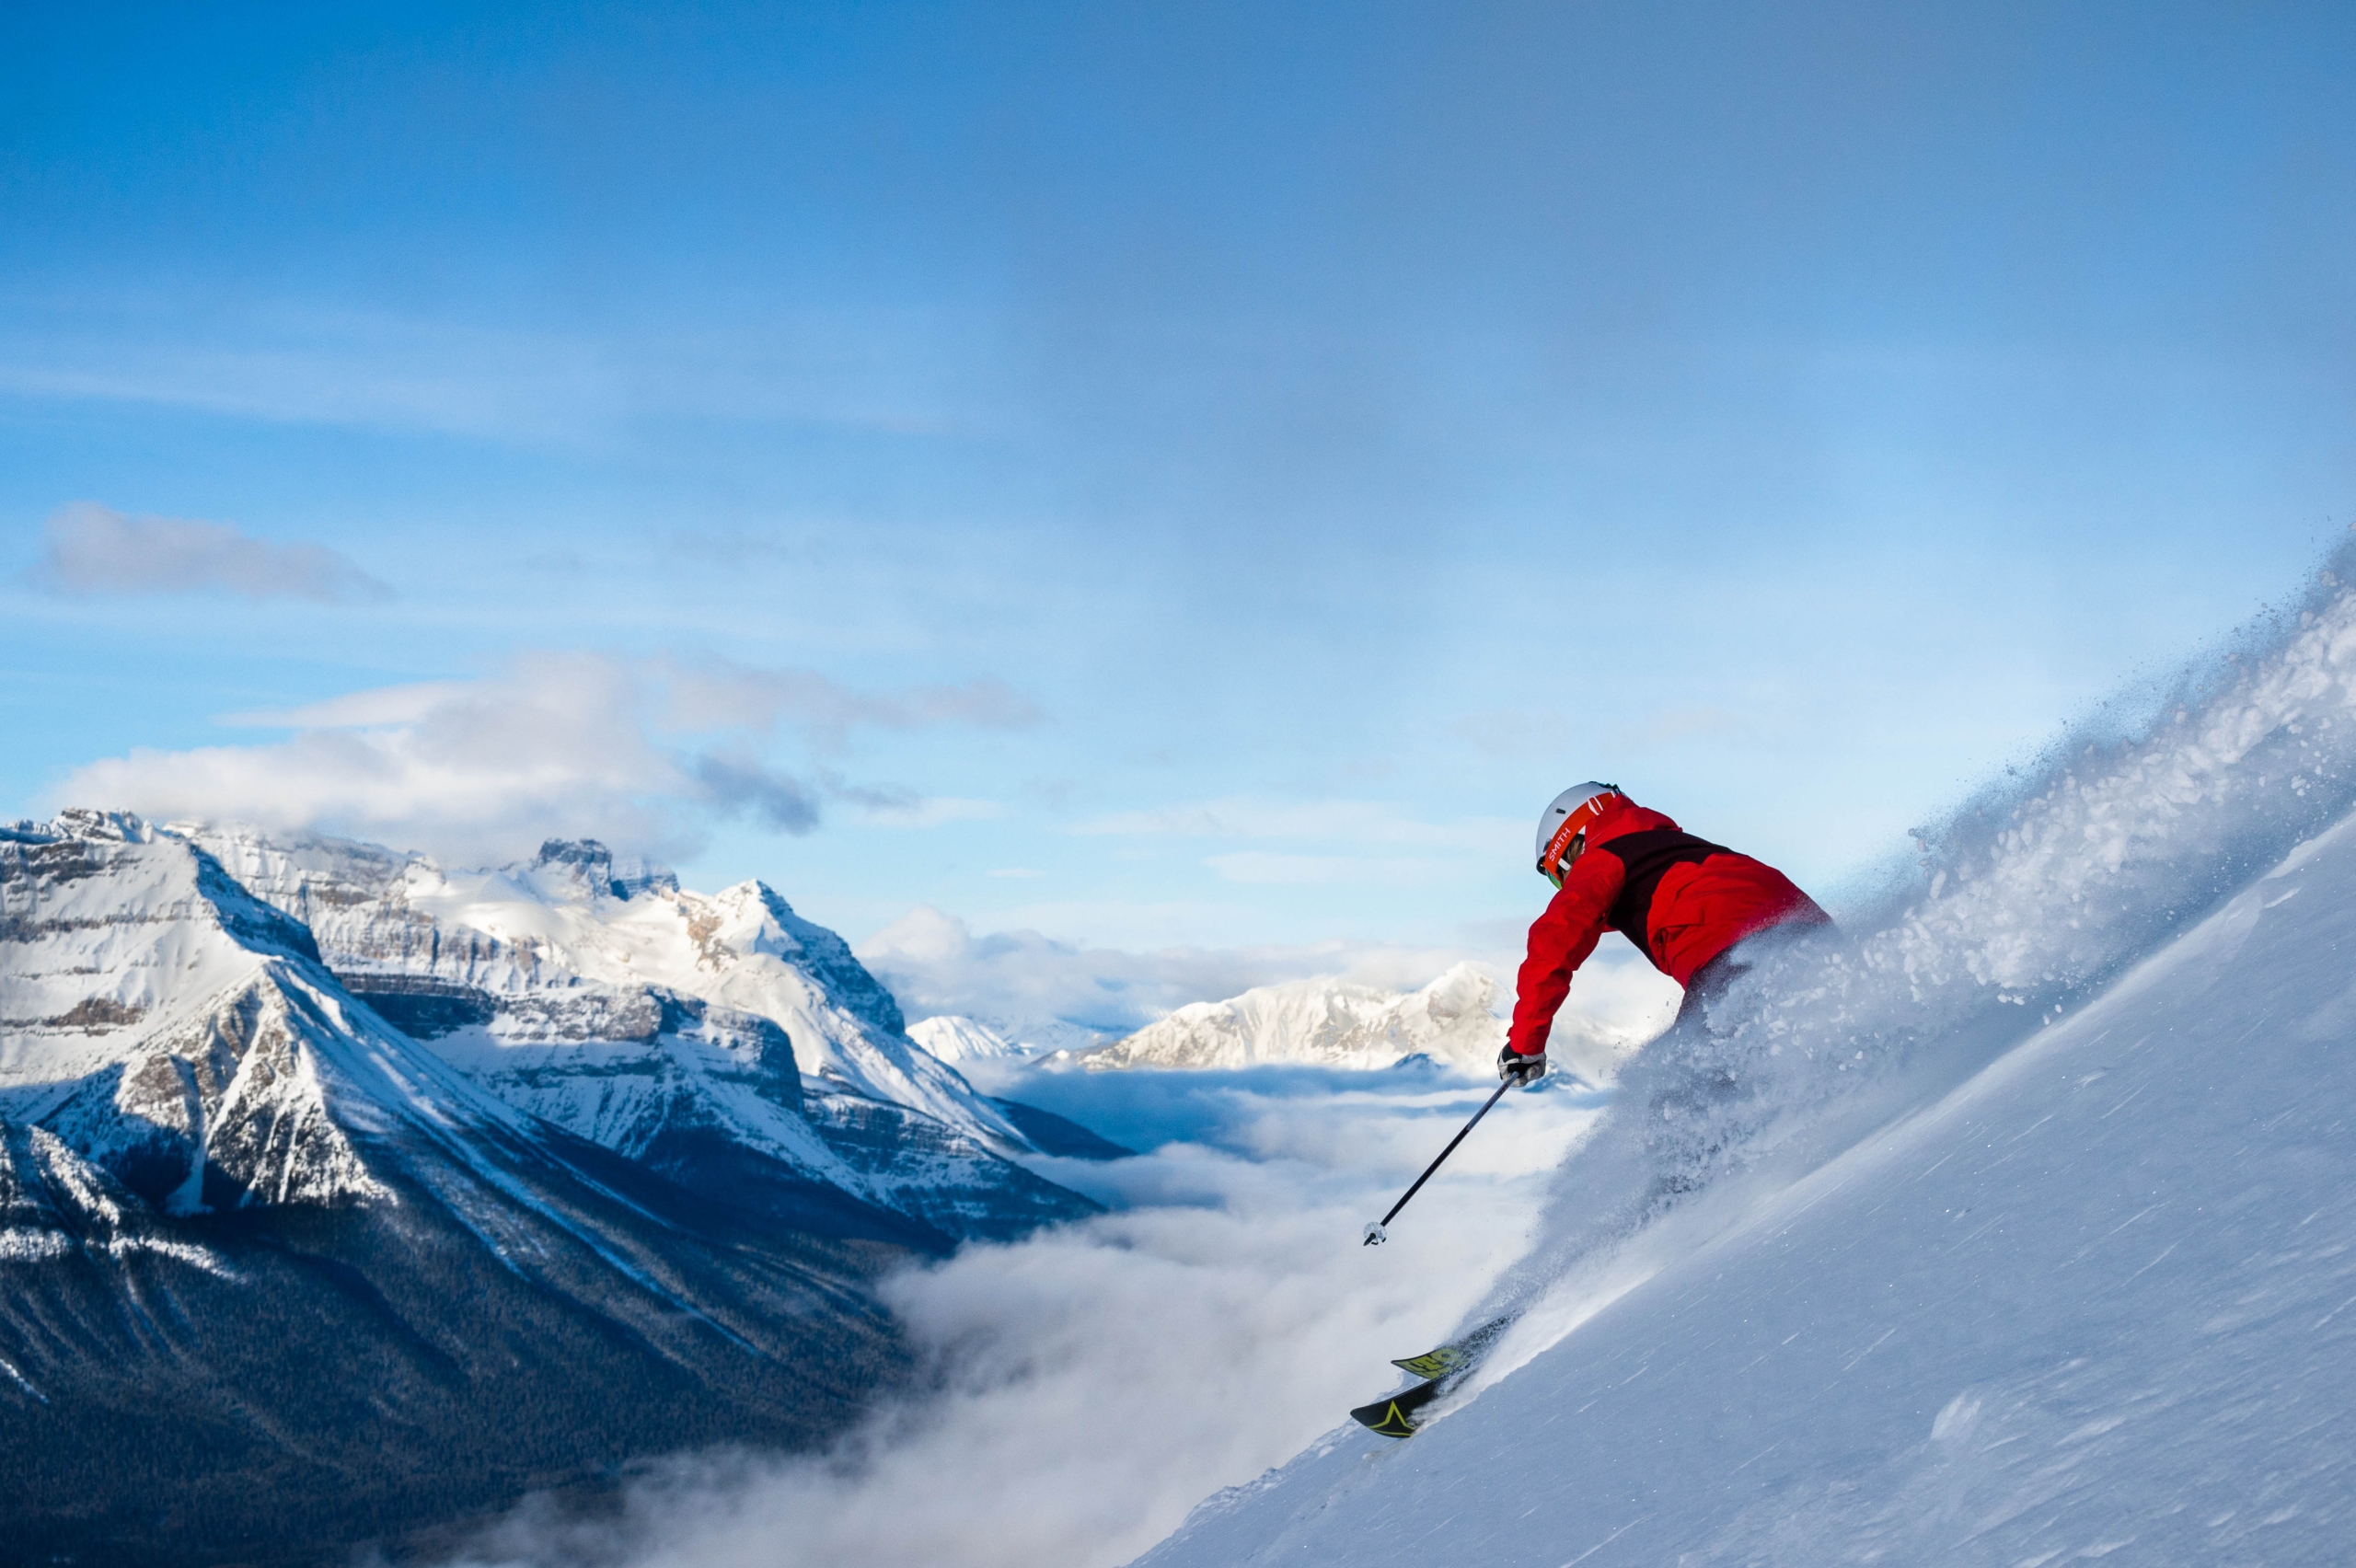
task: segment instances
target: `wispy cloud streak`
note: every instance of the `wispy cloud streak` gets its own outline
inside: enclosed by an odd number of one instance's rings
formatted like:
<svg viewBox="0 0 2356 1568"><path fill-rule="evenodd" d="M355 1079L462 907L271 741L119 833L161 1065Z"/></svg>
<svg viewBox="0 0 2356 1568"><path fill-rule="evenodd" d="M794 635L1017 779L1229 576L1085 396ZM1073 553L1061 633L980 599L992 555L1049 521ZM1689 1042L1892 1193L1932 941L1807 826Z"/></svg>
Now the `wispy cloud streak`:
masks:
<svg viewBox="0 0 2356 1568"><path fill-rule="evenodd" d="M44 525L41 558L27 575L32 585L50 593L82 595L162 594L222 591L249 599L294 598L324 603L380 600L390 597L390 590L340 553L313 542L279 543L248 536L228 524L157 516L132 516L92 502L76 502L56 512Z"/></svg>

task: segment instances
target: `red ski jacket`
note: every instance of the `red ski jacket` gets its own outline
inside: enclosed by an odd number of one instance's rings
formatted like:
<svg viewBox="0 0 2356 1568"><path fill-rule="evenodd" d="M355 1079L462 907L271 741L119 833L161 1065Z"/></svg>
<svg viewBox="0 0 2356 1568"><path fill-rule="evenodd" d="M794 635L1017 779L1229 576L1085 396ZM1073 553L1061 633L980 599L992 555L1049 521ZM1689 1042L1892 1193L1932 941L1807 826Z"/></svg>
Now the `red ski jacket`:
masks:
<svg viewBox="0 0 2356 1568"><path fill-rule="evenodd" d="M1511 1049L1529 1055L1542 1052L1574 973L1590 955L1606 928L1619 929L1657 967L1684 986L1701 968L1747 937L1784 922L1829 923L1829 917L1796 884L1766 864L1682 832L1669 817L1622 799L1606 807L1587 830L1585 848L1565 875L1562 887L1530 928L1509 1036Z"/></svg>

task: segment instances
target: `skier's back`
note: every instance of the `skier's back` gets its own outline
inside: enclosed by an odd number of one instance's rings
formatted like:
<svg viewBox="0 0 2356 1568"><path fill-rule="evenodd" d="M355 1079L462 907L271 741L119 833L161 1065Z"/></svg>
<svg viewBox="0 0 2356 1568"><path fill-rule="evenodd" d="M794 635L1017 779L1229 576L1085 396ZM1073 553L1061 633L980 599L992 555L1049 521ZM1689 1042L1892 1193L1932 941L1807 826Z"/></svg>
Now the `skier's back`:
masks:
<svg viewBox="0 0 2356 1568"><path fill-rule="evenodd" d="M1510 1032L1498 1063L1501 1077L1526 1082L1543 1075L1548 1034L1575 974L1608 929L1619 929L1659 969L1686 988L1681 1025L1744 968L1744 944L1773 931L1830 924L1824 911L1784 874L1754 859L1685 833L1667 815L1636 804L1611 785L1590 781L1562 792L1542 813L1538 833L1538 868L1558 891L1530 928Z"/></svg>

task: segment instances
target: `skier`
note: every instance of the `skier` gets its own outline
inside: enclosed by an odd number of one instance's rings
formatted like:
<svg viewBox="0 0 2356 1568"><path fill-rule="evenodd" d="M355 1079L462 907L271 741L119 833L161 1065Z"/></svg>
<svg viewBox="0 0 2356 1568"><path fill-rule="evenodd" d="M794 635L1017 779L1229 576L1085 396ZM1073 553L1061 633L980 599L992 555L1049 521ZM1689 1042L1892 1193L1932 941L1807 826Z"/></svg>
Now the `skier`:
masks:
<svg viewBox="0 0 2356 1568"><path fill-rule="evenodd" d="M1542 813L1537 833L1538 868L1558 891L1531 928L1508 1037L1499 1057L1500 1089L1533 1084L1544 1076L1551 1027L1576 973L1608 929L1619 929L1686 991L1666 1043L1680 1060L1653 1080L1644 1137L1657 1162L1654 1193L1669 1197L1698 1183L1691 1166L1718 1151L1726 1128L1704 1119L1715 1104L1721 1111L1741 1087L1716 1048L1738 1031L1740 1020L1709 1018L1735 980L1784 939L1831 927L1825 911L1782 873L1758 860L1685 833L1669 816L1636 804L1610 784L1590 781L1562 792ZM1380 1435L1403 1439L1420 1428L1427 1407L1467 1377L1514 1319L1509 1311L1489 1319L1450 1343L1392 1363L1422 1382L1350 1412L1354 1419ZM1367 1241L1381 1240L1385 1226L1430 1174L1428 1169L1383 1221L1369 1228Z"/></svg>
<svg viewBox="0 0 2356 1568"><path fill-rule="evenodd" d="M1548 1036L1574 974L1608 928L1621 930L1659 969L1686 988L1673 1031L1703 1023L1707 1009L1748 965L1745 944L1771 931L1829 926L1829 916L1790 880L1762 862L1684 833L1669 816L1635 804L1613 785L1590 781L1561 792L1542 813L1537 832L1538 869L1558 890L1530 932L1512 1022L1497 1067L1507 1083L1528 1086L1544 1076Z"/></svg>

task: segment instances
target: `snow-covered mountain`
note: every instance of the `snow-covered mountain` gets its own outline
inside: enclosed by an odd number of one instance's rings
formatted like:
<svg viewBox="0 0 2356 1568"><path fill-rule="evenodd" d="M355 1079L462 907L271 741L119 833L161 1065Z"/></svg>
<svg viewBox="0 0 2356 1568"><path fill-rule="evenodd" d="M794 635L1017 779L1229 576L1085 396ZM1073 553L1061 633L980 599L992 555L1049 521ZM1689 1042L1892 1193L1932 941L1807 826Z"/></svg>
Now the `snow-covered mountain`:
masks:
<svg viewBox="0 0 2356 1568"><path fill-rule="evenodd" d="M1004 1066L1060 1054L1068 1057L1091 1051L1106 1043L1107 1034L1057 1019L1002 1019L943 1013L907 1025L908 1035L941 1061L964 1064L962 1072L976 1066Z"/></svg>
<svg viewBox="0 0 2356 1568"><path fill-rule="evenodd" d="M1506 1039L1506 1023L1499 1012L1510 1000L1493 978L1471 963L1459 963L1416 991L1403 993L1324 977L1255 988L1225 1001L1191 1004L1085 1058L1091 1068L1236 1068L1276 1063L1381 1069L1416 1054L1473 1070L1490 1070ZM1589 1020L1565 1013L1553 1054L1576 1069L1597 1077L1633 1043Z"/></svg>
<svg viewBox="0 0 2356 1568"><path fill-rule="evenodd" d="M1531 1253L1469 1322L1515 1316L1485 1366L1403 1446L1344 1425L1282 1469L1210 1500L1140 1568L1334 1568L1455 1561L1519 1568L1709 1565L2342 1562L2356 1514L2356 1156L2349 1136L2356 1073L2356 597L2329 576L2298 618L2177 692L2141 735L2076 737L2030 786L1982 797L1925 842L1926 884L1778 973L1747 1031L1691 1056L1648 1051L1623 1077L1622 1105L1569 1163Z"/></svg>
<svg viewBox="0 0 2356 1568"><path fill-rule="evenodd" d="M940 1015L909 1024L906 1030L910 1039L937 1059L945 1062L1018 1060L1034 1054L1034 1048L1015 1042L989 1025L972 1018L960 1015Z"/></svg>
<svg viewBox="0 0 2356 1568"><path fill-rule="evenodd" d="M1403 994L1324 977L1253 988L1229 1000L1190 1004L1088 1057L1091 1067L1236 1068L1273 1063L1300 1063L1357 1067L1385 1067L1418 1052L1462 1066L1489 1066L1506 1037L1504 1023L1496 1014L1498 988L1494 981L1469 964L1459 964L1417 992Z"/></svg>
<svg viewBox="0 0 2356 1568"><path fill-rule="evenodd" d="M0 829L0 902L6 969L0 973L0 1116L48 1132L169 1214L195 1214L260 1203L332 1204L387 1195L354 1151L351 1128L427 1136L465 1159L476 1136L522 1130L523 1120L353 1004L325 971L308 931L237 887L209 858L124 814L70 811L52 824Z"/></svg>
<svg viewBox="0 0 2356 1568"><path fill-rule="evenodd" d="M1034 1146L1002 1110L906 1034L897 1005L833 932L800 918L774 890L750 881L709 896L684 890L660 868L619 864L595 841L550 841L531 863L488 870L448 871L426 858L313 835L273 836L237 827L179 824L169 829L210 854L239 884L307 927L341 983L508 1104L674 1175L729 1166L725 1186L741 1198L746 1152L959 1236L1003 1236L1094 1207L1011 1162Z"/></svg>
<svg viewBox="0 0 2356 1568"><path fill-rule="evenodd" d="M813 1178L771 1171L756 1215L733 1209L509 1104L390 1024L336 980L305 926L249 894L200 847L127 816L77 812L0 832L0 1423L11 1558L139 1561L317 1558L351 1542L596 1473L630 1454L724 1440L803 1443L841 1426L895 1361L891 1327L866 1287L875 1271L939 1241L938 1232Z"/></svg>

